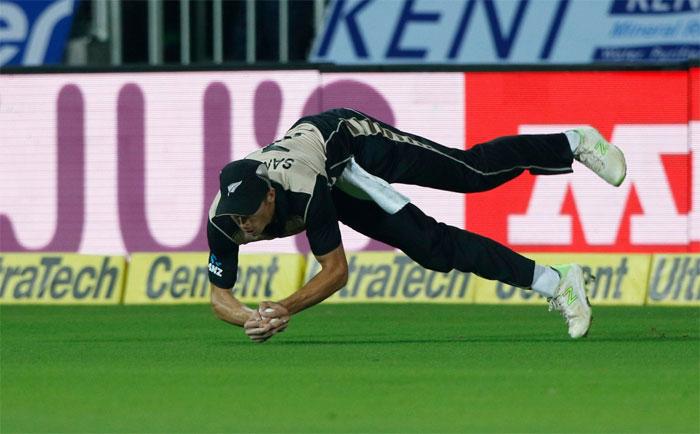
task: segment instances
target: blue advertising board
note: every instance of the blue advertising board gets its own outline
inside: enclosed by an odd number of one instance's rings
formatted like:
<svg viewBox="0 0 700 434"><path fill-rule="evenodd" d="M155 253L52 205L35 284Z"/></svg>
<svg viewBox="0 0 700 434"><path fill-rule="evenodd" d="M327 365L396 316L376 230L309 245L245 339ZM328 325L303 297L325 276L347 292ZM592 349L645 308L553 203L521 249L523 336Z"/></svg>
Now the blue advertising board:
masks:
<svg viewBox="0 0 700 434"><path fill-rule="evenodd" d="M317 35L310 57L310 61L343 64L390 64L413 63L454 64L581 64L600 62L674 62L700 58L700 0L386 0L332 0L328 6L323 29Z"/></svg>
<svg viewBox="0 0 700 434"><path fill-rule="evenodd" d="M62 60L67 38L70 31L73 16L77 6L78 0L0 0L0 66L11 65L37 65L58 63Z"/></svg>

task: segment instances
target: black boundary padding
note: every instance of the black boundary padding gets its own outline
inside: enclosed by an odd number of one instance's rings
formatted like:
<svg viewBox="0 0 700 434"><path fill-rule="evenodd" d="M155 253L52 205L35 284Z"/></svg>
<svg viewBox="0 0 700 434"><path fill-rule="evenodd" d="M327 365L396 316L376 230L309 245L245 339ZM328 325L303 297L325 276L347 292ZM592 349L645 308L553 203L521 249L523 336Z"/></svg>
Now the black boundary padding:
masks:
<svg viewBox="0 0 700 434"><path fill-rule="evenodd" d="M536 72L557 71L649 71L686 70L700 66L700 58L689 61L673 63L603 63L581 64L504 64L494 65L472 64L444 64L368 65L342 65L315 63L285 63L266 62L251 64L241 62L216 64L212 63L200 63L193 65L165 64L161 65L137 64L127 64L118 66L106 65L76 66L60 65L26 66L6 66L0 68L0 75L29 74L109 73L175 72L208 71L212 72L227 71L268 71L291 70L316 70L323 73L398 72L517 72L532 71Z"/></svg>

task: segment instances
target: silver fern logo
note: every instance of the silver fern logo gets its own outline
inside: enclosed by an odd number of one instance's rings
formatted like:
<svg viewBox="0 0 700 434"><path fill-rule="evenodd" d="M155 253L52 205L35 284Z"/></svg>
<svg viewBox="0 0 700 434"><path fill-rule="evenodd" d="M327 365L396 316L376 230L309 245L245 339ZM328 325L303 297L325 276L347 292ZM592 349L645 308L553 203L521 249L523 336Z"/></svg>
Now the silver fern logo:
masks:
<svg viewBox="0 0 700 434"><path fill-rule="evenodd" d="M239 182L236 182L229 184L227 188L228 192L228 196L229 196L234 193L237 188L241 185L242 181L237 181Z"/></svg>

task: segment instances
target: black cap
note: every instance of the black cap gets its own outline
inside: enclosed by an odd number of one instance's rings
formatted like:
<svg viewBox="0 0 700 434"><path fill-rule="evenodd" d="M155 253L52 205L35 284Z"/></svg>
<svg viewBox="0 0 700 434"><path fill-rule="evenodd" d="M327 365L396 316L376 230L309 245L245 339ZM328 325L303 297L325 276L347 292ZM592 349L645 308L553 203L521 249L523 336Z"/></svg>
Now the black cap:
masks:
<svg viewBox="0 0 700 434"><path fill-rule="evenodd" d="M248 159L242 159L227 164L220 173L220 191L221 195L219 203L216 209L216 215L234 214L239 215L252 215L257 211L271 186L265 164L259 161Z"/></svg>

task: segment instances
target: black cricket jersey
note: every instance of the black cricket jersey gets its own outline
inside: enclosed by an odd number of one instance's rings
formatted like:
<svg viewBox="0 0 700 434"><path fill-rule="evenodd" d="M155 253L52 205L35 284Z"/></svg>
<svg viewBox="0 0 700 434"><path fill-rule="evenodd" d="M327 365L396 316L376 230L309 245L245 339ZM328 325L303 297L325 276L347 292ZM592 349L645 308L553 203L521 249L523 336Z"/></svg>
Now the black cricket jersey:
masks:
<svg viewBox="0 0 700 434"><path fill-rule="evenodd" d="M392 183L415 185L461 193L486 191L505 183L527 170L540 176L572 172L573 153L564 134L505 136L465 149L448 147L400 130L379 120L350 109L334 109L300 119L282 139L245 157L265 163L271 181L277 193L274 219L259 237L251 237L242 232L228 215L215 215L220 196L216 197L209 212L208 239L211 252L209 267L210 281L221 288L232 288L236 280L239 246L246 243L292 235L305 230L312 251L316 256L328 253L341 244L338 221L371 238L399 249L423 267L444 273L454 269L520 287L530 287L533 278L534 262L498 242L463 229L441 223L427 215L391 187Z"/></svg>
<svg viewBox="0 0 700 434"><path fill-rule="evenodd" d="M251 236L242 231L227 214L218 216L214 214L220 199L220 192L215 198L210 208L207 233L210 250L209 267L209 279L216 286L227 289L233 287L236 282L239 246L247 243L289 236L305 230L311 250L317 256L326 254L339 246L341 241L337 218L331 196L331 184L326 169L326 140L317 126L307 122L298 122L279 140L250 154L244 158L260 161L267 166L269 179L276 190L275 211L272 221L259 236Z"/></svg>

